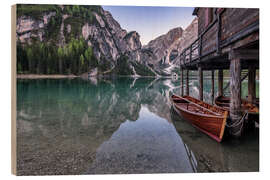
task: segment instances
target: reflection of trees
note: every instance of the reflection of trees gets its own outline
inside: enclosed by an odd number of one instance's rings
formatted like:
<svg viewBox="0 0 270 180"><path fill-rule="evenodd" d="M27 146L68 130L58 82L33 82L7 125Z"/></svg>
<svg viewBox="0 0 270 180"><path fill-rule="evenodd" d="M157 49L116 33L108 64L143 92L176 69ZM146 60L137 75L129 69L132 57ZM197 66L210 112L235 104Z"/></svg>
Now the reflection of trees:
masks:
<svg viewBox="0 0 270 180"><path fill-rule="evenodd" d="M110 80L99 80L97 85L90 84L88 81L78 80L21 80L18 84L18 118L24 119L23 114L28 114L34 118L25 118L25 120L34 122L46 126L52 124L62 130L64 134L69 134L73 132L80 131L83 129L93 127L93 131L98 129L108 127L117 129L121 123L128 119L130 120L134 120L138 119L140 108L142 104L148 105L149 109L163 117L168 114L169 108L168 100L164 92L170 90L167 86L163 84L163 80L156 81L155 84L150 87L146 88L154 79L137 79L132 87L131 84L134 83L134 79L123 78L122 79Z"/></svg>
<svg viewBox="0 0 270 180"><path fill-rule="evenodd" d="M39 157L32 157L34 158L47 159L49 168L46 174L56 173L54 169L59 169L57 166L63 165L63 172L57 173L73 174L80 173L80 169L74 170L76 163L75 161L84 159L89 161L89 157L93 155L99 145L108 139L119 128L120 124L127 120L137 121L142 104L147 106L149 110L168 120L170 119L169 114L168 98L165 96L170 88L164 84L164 80L157 80L149 86L154 79L139 78L135 80L131 78L121 78L119 79L103 79L88 81L79 79L69 80L18 80L17 87L17 117L18 149L19 157L33 156L33 152L27 152L27 149L39 149ZM53 162L53 160L57 150L64 151L74 160L69 163L60 161ZM23 165L28 163L22 158ZM68 167L64 168L64 164L68 164ZM84 154L76 159L79 154ZM93 152L90 156L88 152ZM61 159L69 159L64 157ZM87 161L83 164L87 165ZM38 172L42 173L42 169ZM17 171L20 172L20 167ZM21 171L23 173L28 173Z"/></svg>

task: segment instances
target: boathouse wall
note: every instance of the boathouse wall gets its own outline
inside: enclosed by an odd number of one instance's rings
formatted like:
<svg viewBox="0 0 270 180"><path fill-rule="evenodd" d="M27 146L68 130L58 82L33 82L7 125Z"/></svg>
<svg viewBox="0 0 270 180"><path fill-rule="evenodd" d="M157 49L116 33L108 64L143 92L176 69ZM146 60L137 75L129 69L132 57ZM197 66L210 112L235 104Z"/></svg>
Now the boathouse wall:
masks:
<svg viewBox="0 0 270 180"><path fill-rule="evenodd" d="M200 62L202 69L206 70L219 69L229 69L230 63L228 56L229 52L233 49L246 49L259 50L259 9L235 8L195 8L193 15L196 15L198 18L198 38L180 53L180 65L186 69L197 70L197 64ZM249 63L242 63L241 65L243 69L248 69ZM260 65L256 62L256 69Z"/></svg>

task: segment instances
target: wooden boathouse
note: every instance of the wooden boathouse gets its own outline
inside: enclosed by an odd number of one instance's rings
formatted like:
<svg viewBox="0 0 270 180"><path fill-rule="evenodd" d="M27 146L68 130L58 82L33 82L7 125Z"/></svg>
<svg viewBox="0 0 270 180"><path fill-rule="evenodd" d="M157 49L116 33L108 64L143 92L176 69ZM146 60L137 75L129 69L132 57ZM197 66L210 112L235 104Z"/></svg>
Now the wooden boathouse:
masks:
<svg viewBox="0 0 270 180"><path fill-rule="evenodd" d="M203 100L203 70L212 71L212 96L214 99L214 73L216 69L218 72L218 94L219 96L223 95L223 70L229 70L230 74L230 115L231 123L237 123L241 118L243 113L241 109L241 71L243 70L247 71L248 81L248 102L253 103L256 98L256 69L259 69L259 9L233 8L195 8L193 12L198 18L198 38L189 46L182 51L180 55L181 83L182 81L182 96L183 94L183 75L186 70L186 94L189 94L189 70L198 70L199 92L199 99ZM238 127L234 127L233 132L239 132L239 125ZM237 137L241 135L238 133L231 133Z"/></svg>

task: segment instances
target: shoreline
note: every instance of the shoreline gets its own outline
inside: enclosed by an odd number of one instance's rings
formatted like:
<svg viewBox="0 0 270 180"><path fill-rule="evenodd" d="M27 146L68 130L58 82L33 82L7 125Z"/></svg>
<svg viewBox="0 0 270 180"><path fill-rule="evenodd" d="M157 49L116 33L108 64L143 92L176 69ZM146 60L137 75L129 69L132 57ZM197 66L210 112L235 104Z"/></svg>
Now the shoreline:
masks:
<svg viewBox="0 0 270 180"><path fill-rule="evenodd" d="M77 76L72 74L69 75L57 74L46 75L42 74L17 74L16 77L18 79L55 79L70 78L76 78L81 76Z"/></svg>
<svg viewBox="0 0 270 180"><path fill-rule="evenodd" d="M61 79L68 78L72 79L73 78L77 78L79 77L84 79L85 77L81 75L77 75L71 74L67 75L61 74L52 74L48 75L42 74L17 74L16 77L18 79ZM154 76L131 76L119 75L117 76L90 76L93 77L97 77L95 78L102 77L122 77L139 78L149 78L166 79L174 79L170 76L158 76L160 77ZM193 78L197 78L197 76L195 75L190 75L189 77ZM206 78L211 78L211 76L207 76L207 75L203 77ZM226 76L223 78L227 79L231 78ZM181 77L176 78L179 79L181 79ZM259 80L259 78L257 79L256 77L256 80ZM217 79L217 77L214 78ZM185 76L184 77L185 79Z"/></svg>
<svg viewBox="0 0 270 180"><path fill-rule="evenodd" d="M18 79L55 79L72 78L80 78L84 79L88 78L88 77L81 75L76 75L72 74L68 75L60 74L52 74L48 75L42 74L17 74L16 77ZM122 75L114 76L106 76L98 75L96 76L89 76L92 78L105 77L103 78L110 77L122 77L139 78L169 78L171 77L162 76L158 77L154 76L126 76Z"/></svg>

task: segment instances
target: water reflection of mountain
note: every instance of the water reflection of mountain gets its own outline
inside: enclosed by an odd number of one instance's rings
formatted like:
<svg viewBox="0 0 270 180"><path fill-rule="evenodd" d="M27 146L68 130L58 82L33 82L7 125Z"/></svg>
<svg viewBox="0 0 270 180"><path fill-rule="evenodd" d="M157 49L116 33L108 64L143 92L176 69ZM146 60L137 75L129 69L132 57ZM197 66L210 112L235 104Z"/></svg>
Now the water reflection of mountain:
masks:
<svg viewBox="0 0 270 180"><path fill-rule="evenodd" d="M76 79L70 80L66 79L58 80L18 80L17 87L17 169L19 175L48 174L79 174L92 172L101 173L104 168L97 169L101 162L118 161L118 157L127 157L126 161L136 161L137 167L141 163L135 160L139 159L146 162L135 170L142 173L145 168L150 172L184 172L185 168L181 170L172 164L169 169L153 169L156 161L150 155L147 150L154 147L166 154L165 158L170 159L170 154L175 154L173 145L178 145L178 151L183 150L183 142L193 151L198 162L198 170L203 172L208 171L258 171L258 133L236 145L229 142L217 143L192 127L189 123L183 120L175 121L179 117L171 116L169 98L170 92L180 93L179 88L180 82L167 79L135 78L120 78L116 79L92 79L88 80ZM170 133L164 133L168 142L149 137L152 143L157 142L161 143L152 147L142 137L136 134L146 132L134 131L133 126L139 129L143 127L137 127L140 122L140 112L145 109L154 114L152 117L163 119L165 126ZM115 148L121 142L128 144L136 141L140 147L146 147L144 153L139 153L134 157ZM106 159L106 154L113 154L113 151L105 151L111 148L118 152L116 158ZM191 82L192 86L190 94L196 97L196 80ZM210 90L209 81L205 80L205 95L209 96ZM129 167L122 172L130 173L131 164L117 167ZM117 139L114 137L124 133L128 136ZM120 169L115 168L107 172L116 172ZM158 125L154 136L158 138ZM174 127L179 131L180 137L175 131ZM132 148L127 151L133 152ZM163 147L172 147L167 149Z"/></svg>
<svg viewBox="0 0 270 180"><path fill-rule="evenodd" d="M185 146L181 138L176 131L172 123L168 123L165 119L159 117L153 113L146 107L142 106L139 116L139 119L135 121L127 121L121 124L119 128L111 137L108 141L106 141L97 149L96 158L89 168L86 173L102 174L127 173L173 173L194 172L189 156Z"/></svg>
<svg viewBox="0 0 270 180"><path fill-rule="evenodd" d="M55 123L55 116L59 119L64 119L65 122L58 121L59 127L67 134L72 132L68 130L72 125L83 127L96 125L99 126L105 125L106 120L106 125L115 123L109 121L115 120L120 123L128 119L131 120L136 120L142 104L146 105L155 112L160 113L160 116L168 115L169 109L169 103L166 94L171 88L163 84L164 80L151 86L149 86L154 79L125 79L111 80L100 80L96 86L86 81L70 80L39 80L34 83L29 80L22 80L18 85L18 118L25 118L29 121L34 118L38 118L45 126L51 118ZM37 117L42 117L42 114L49 114L52 118L47 117L47 119L39 118ZM166 111L166 113L161 112Z"/></svg>
<svg viewBox="0 0 270 180"><path fill-rule="evenodd" d="M138 119L141 107L144 105L152 112L164 118L170 122L168 95L169 91L176 85L167 80L121 78L119 79L102 79L87 81L78 79L70 80L18 80L17 87L17 126L18 148L18 167L18 174L30 174L34 172L38 174L79 174L84 171L87 165L94 159L96 149L105 141L109 139L114 132L119 128L121 124L127 120L134 121Z"/></svg>

